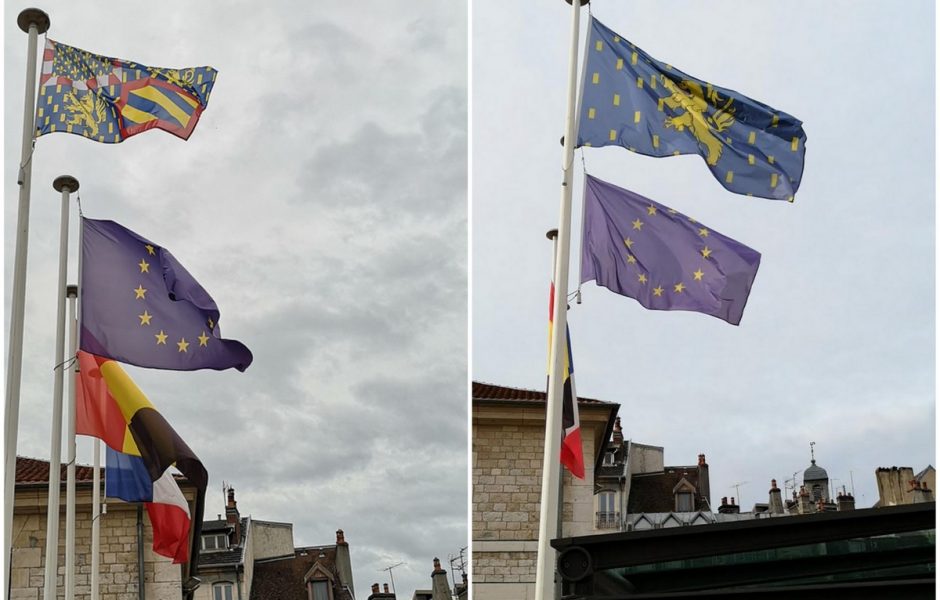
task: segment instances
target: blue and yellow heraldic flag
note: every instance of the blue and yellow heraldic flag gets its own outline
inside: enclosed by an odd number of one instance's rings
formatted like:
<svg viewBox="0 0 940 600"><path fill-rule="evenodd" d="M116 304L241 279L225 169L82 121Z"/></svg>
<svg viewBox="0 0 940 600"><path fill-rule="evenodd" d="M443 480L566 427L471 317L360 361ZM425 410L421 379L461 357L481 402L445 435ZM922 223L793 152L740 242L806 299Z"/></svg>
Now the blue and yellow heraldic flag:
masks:
<svg viewBox="0 0 940 600"><path fill-rule="evenodd" d="M799 187L803 170L806 136L798 119L733 91L697 79L653 58L591 17L580 105L578 145L594 147L617 145L638 153L656 157L699 153L721 185L732 192L765 198L792 201Z"/></svg>
<svg viewBox="0 0 940 600"><path fill-rule="evenodd" d="M243 371L252 363L252 353L239 341L222 339L218 323L220 314L216 304L206 291L168 251L113 221L82 218L82 257L80 281L80 348L88 353L143 367L174 370L223 369L234 368Z"/></svg>
<svg viewBox="0 0 940 600"><path fill-rule="evenodd" d="M592 280L614 292L635 299L647 309L695 311L717 317L734 325L739 325L760 261L760 253L670 208L639 195L586 175L581 265L581 283Z"/></svg>
<svg viewBox="0 0 940 600"><path fill-rule="evenodd" d="M210 67L196 67L177 69L149 67L130 61L97 55L47 39L44 51L36 117L36 136L57 132L67 132L105 143L118 143L133 135L155 128L162 129L184 139L188 139L206 106L218 72Z"/></svg>

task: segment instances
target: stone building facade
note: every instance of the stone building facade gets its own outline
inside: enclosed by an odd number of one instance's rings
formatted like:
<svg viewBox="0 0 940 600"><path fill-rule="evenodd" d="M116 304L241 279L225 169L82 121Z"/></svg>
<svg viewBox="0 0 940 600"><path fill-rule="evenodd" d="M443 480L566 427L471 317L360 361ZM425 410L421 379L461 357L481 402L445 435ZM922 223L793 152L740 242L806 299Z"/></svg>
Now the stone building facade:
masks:
<svg viewBox="0 0 940 600"><path fill-rule="evenodd" d="M202 549L198 575L202 582L194 596L194 600L305 600L324 597L328 600L354 600L354 590L349 546L342 530L337 530L335 544L317 546L295 547L291 523L267 521L242 516L238 508L234 488L228 488L225 515L218 515L219 519L203 522L201 545Z"/></svg>
<svg viewBox="0 0 940 600"><path fill-rule="evenodd" d="M474 382L472 408L472 475L473 597L480 600L519 599L532 598L534 593L545 424L545 392L498 386ZM562 469L561 537L595 533L594 489L595 472L600 466L607 442L613 430L618 404L579 397L579 410L586 478L581 481Z"/></svg>
<svg viewBox="0 0 940 600"><path fill-rule="evenodd" d="M49 465L47 461L17 457L12 546L12 558L10 599L15 600L39 600L43 597ZM141 575L138 568L138 506L117 500L107 500L107 513L100 516L100 551L99 600L124 600L137 597ZM76 491L75 596L77 600L90 599L91 571L91 519L93 468L79 465L76 469ZM142 511L144 565L142 577L146 597L151 600L175 600L182 597L183 566L172 564L172 560L152 552L153 534L146 511ZM66 467L62 464L61 473L58 566L57 583L60 593L64 593ZM184 479L177 480L193 514L196 489Z"/></svg>

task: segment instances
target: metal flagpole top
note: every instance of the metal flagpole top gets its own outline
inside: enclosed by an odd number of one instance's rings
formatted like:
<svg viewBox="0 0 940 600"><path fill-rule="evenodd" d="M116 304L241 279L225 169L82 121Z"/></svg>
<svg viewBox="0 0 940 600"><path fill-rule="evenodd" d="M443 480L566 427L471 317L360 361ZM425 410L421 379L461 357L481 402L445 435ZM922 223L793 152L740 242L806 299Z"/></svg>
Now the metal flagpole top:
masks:
<svg viewBox="0 0 940 600"><path fill-rule="evenodd" d="M56 178L53 182L53 186L55 190L61 192L67 188L67 193L76 192L79 188L79 183L77 179L68 175L63 175Z"/></svg>
<svg viewBox="0 0 940 600"><path fill-rule="evenodd" d="M45 33L50 28L50 19L47 13L37 8L28 8L20 12L17 18L17 23L19 27L23 32L28 33L31 25L35 25L39 34Z"/></svg>

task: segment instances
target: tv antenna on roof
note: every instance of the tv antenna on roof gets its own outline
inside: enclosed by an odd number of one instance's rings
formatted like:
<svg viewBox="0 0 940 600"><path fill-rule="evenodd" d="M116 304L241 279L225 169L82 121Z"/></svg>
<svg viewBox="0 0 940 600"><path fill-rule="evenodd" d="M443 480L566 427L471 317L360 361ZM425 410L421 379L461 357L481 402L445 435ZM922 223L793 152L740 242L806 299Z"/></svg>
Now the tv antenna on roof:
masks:
<svg viewBox="0 0 940 600"><path fill-rule="evenodd" d="M453 554L449 555L449 560L451 568L451 576L455 589L458 584L456 574L458 570L461 575L461 582L462 584L463 577L466 572L466 560L465 553L469 547L465 546L458 551L460 552L456 555Z"/></svg>
<svg viewBox="0 0 940 600"><path fill-rule="evenodd" d="M393 569L407 563L401 562L396 564L380 570L381 571L388 571L391 583L392 591L393 594L396 594L394 580L392 572Z"/></svg>
<svg viewBox="0 0 940 600"><path fill-rule="evenodd" d="M738 504L738 506L742 506L743 504L740 494L740 486L750 483L747 481L743 481L732 484L730 487L736 489L736 493Z"/></svg>

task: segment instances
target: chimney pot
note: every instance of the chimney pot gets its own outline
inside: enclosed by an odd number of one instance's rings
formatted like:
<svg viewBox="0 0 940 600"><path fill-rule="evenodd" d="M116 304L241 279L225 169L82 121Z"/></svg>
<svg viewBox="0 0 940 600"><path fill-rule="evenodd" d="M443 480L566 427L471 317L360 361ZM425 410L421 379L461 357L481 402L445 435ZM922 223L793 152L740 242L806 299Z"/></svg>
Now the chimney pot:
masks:
<svg viewBox="0 0 940 600"><path fill-rule="evenodd" d="M436 556L433 560L434 570L440 570L441 568L440 562L438 558Z"/></svg>
<svg viewBox="0 0 940 600"><path fill-rule="evenodd" d="M236 504L235 497L235 492L233 487L229 487L227 493L228 506L233 508Z"/></svg>
<svg viewBox="0 0 940 600"><path fill-rule="evenodd" d="M733 497L731 497L730 502L730 503L733 507L735 504L735 498Z"/></svg>
<svg viewBox="0 0 940 600"><path fill-rule="evenodd" d="M727 497L722 497L721 502L722 505L727 505Z"/></svg>
<svg viewBox="0 0 940 600"><path fill-rule="evenodd" d="M379 593L380 587L378 583L373 583L371 587L372 588L372 592L373 594L377 594Z"/></svg>
<svg viewBox="0 0 940 600"><path fill-rule="evenodd" d="M779 488L777 488L777 483L775 479L772 479L771 486L771 490L775 490Z"/></svg>
<svg viewBox="0 0 940 600"><path fill-rule="evenodd" d="M698 465L701 466L706 466L705 454L699 454L698 457Z"/></svg>
<svg viewBox="0 0 940 600"><path fill-rule="evenodd" d="M389 586L386 582L384 585L383 583L383 590L385 594L388 594L389 592Z"/></svg>
<svg viewBox="0 0 940 600"><path fill-rule="evenodd" d="M615 418L614 431L622 431L621 422L621 420L619 416Z"/></svg>
<svg viewBox="0 0 940 600"><path fill-rule="evenodd" d="M346 542L345 543L344 533L342 529L338 529L336 532L336 543L339 544L345 544Z"/></svg>

